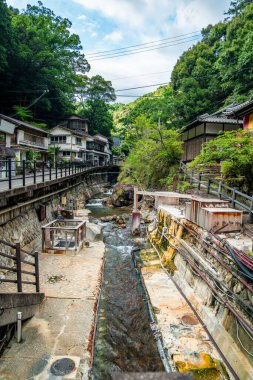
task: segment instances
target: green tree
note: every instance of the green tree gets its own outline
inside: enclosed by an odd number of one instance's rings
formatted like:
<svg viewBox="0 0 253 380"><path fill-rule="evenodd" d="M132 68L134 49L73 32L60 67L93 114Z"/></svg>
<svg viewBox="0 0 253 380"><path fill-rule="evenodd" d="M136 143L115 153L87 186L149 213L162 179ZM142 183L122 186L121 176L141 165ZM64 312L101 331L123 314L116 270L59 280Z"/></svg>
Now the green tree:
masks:
<svg viewBox="0 0 253 380"><path fill-rule="evenodd" d="M24 12L11 11L11 23L12 31L15 37L16 45L15 56L8 68L8 73L12 80L10 85L2 95L6 101L2 105L2 112L11 114L13 105L17 105L25 107L34 104L32 108L35 119L40 119L55 123L55 120L62 118L64 114L74 110L74 105L76 88L79 82L79 74L89 71L89 65L81 51L82 47L78 36L70 32L71 25L70 21L55 15L53 11L43 6L42 2L38 2L38 6L30 6L29 4ZM42 96L45 90L49 91Z"/></svg>
<svg viewBox="0 0 253 380"><path fill-rule="evenodd" d="M140 126L139 131L141 138L136 139L135 143L122 168L120 178L122 180L140 185L146 188L158 188L165 184L170 184L172 175L173 175L177 167L182 154L182 143L179 139L179 133L173 130L164 128L162 125L158 125L150 122L142 116L137 122L137 125L142 119L142 126Z"/></svg>
<svg viewBox="0 0 253 380"><path fill-rule="evenodd" d="M114 90L110 81L106 81L101 75L97 75L90 78L86 76L82 76L79 84L78 91L79 100L78 107L78 111L80 115L89 119L90 125L89 133L93 134L100 133L108 137L110 136L112 127L113 127L112 113L108 104L110 102L115 100L116 98Z"/></svg>
<svg viewBox="0 0 253 380"><path fill-rule="evenodd" d="M196 168L200 165L221 164L221 170L224 180L229 184L238 184L242 186L244 191L252 192L253 188L253 168L252 164L253 156L253 143L252 132L239 130L237 131L226 132L221 134L216 138L207 142L199 155L189 165L189 167Z"/></svg>

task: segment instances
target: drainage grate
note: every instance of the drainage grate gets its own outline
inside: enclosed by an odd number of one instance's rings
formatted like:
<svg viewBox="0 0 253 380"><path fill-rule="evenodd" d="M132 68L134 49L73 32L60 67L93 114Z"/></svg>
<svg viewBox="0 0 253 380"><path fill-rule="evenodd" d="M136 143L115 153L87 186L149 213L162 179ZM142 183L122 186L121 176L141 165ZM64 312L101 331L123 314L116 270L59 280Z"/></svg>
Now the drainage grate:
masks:
<svg viewBox="0 0 253 380"><path fill-rule="evenodd" d="M67 358L64 358L57 360L51 365L50 370L53 375L58 376L62 376L70 374L76 367L75 362L71 359Z"/></svg>
<svg viewBox="0 0 253 380"><path fill-rule="evenodd" d="M197 318L192 314L186 314L182 316L182 320L184 324L185 323L187 325L197 325L199 322Z"/></svg>

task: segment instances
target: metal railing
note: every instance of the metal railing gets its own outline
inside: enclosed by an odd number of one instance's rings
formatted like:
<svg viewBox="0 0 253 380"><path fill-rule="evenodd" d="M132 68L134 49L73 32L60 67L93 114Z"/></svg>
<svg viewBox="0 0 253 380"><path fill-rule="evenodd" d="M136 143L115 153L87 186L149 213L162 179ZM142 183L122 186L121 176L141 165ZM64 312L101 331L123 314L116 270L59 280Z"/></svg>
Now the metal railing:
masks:
<svg viewBox="0 0 253 380"><path fill-rule="evenodd" d="M20 243L16 243L15 245L5 242L7 241L0 240L0 244L7 247L15 250L15 255L8 254L0 251L0 257L7 258L13 260L15 264L13 267L1 264L0 267L1 270L6 270L8 274L8 272L14 273L17 277L15 279L11 278L1 278L0 283L2 282L9 283L13 283L17 284L17 292L22 294L23 290L23 284L35 286L36 292L40 292L39 275L39 261L38 252L31 253L25 250L20 248ZM34 277L34 281L23 280L23 274ZM34 271L28 271L23 269L23 264L33 267ZM22 258L23 255L27 255L33 258L33 262L28 261Z"/></svg>
<svg viewBox="0 0 253 380"><path fill-rule="evenodd" d="M23 187L34 184L41 183L57 179L84 172L88 169L94 167L108 166L110 163L103 163L101 164L90 161L82 162L75 161L71 162L57 162L53 165L43 161L29 161L25 160L19 161L11 159L0 160L0 191L9 190L13 189L15 187Z"/></svg>
<svg viewBox="0 0 253 380"><path fill-rule="evenodd" d="M206 177L199 173L196 179L196 173L193 171L188 172L187 167L183 162L180 162L180 168L184 173L184 175L190 179L190 185L197 184L197 189L200 190L204 189L207 194L212 194L217 196L221 199L228 200L233 208L237 206L250 213L251 220L253 220L253 197L241 192L235 188L230 187L226 185L221 181L216 180L212 178Z"/></svg>

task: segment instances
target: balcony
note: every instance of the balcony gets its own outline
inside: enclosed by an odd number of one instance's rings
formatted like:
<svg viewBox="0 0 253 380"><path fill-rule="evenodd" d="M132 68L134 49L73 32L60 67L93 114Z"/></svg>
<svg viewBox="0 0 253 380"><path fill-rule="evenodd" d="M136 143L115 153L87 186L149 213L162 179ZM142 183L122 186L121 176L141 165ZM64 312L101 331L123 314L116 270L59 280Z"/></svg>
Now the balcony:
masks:
<svg viewBox="0 0 253 380"><path fill-rule="evenodd" d="M24 140L20 140L19 139L18 144L22 145L26 145L27 146L40 148L47 149L47 147L44 143L36 141Z"/></svg>

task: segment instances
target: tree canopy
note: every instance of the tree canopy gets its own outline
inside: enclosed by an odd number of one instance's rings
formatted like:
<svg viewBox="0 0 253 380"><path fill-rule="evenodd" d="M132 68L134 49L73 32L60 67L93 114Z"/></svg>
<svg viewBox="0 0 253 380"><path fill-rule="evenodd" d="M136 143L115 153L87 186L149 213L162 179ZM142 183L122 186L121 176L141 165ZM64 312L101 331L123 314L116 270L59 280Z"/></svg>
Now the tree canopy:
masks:
<svg viewBox="0 0 253 380"><path fill-rule="evenodd" d="M15 57L8 69L12 80L4 90L6 103L1 112L10 113L13 103L22 106L27 107L35 101L33 109L36 118L54 122L65 113L73 111L75 90L79 80L79 73L86 73L89 69L89 65L84 55L81 51L82 47L78 36L70 32L71 25L70 21L55 15L53 11L43 6L42 2L38 2L38 6L33 6L27 5L27 9L22 13L13 10L11 13L11 24L16 44ZM45 90L47 91L37 103L36 101Z"/></svg>
<svg viewBox="0 0 253 380"><path fill-rule="evenodd" d="M128 155L121 171L120 179L123 179L128 182L136 184L145 188L151 188L164 185L162 184L170 185L172 176L173 175L182 154L182 143L179 139L179 133L170 129L167 129L161 125L149 121L143 116L139 116L135 121L138 131L135 138L132 143L132 148L129 155Z"/></svg>
<svg viewBox="0 0 253 380"><path fill-rule="evenodd" d="M222 133L216 138L207 142L199 155L188 165L191 167L196 168L200 165L206 164L210 165L215 164L221 164L221 170L223 178L228 184L244 186L244 191L251 192L253 189L253 168L252 164L253 156L253 145L252 132L245 130L239 130L237 131L231 131Z"/></svg>

